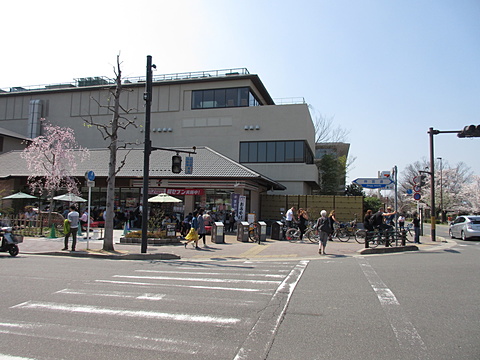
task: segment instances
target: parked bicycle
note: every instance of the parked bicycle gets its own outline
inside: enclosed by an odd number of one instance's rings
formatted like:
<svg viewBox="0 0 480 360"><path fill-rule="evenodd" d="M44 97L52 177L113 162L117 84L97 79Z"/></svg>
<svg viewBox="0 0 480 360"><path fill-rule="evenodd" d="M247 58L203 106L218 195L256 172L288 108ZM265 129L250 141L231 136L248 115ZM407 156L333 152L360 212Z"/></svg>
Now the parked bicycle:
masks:
<svg viewBox="0 0 480 360"><path fill-rule="evenodd" d="M316 222L309 222L304 234L302 240L308 239L310 242L314 243L318 243L319 239L319 236L316 229L315 230L314 226ZM301 233L300 229L298 227L293 227L288 229L286 232L286 239L290 241L291 242L295 242L300 241Z"/></svg>
<svg viewBox="0 0 480 360"><path fill-rule="evenodd" d="M354 219L353 221L346 223L334 224L334 231L331 238L335 238L342 242L348 242L352 237L355 238L356 236L357 229L356 222Z"/></svg>
<svg viewBox="0 0 480 360"><path fill-rule="evenodd" d="M387 230L383 230L375 229L374 231L358 230L356 233L357 242L361 244L365 243L367 236L368 236L369 247L373 248L378 246L383 245L387 246L387 241L389 246L399 246L402 244L402 240L405 236L405 241L409 241L408 238L406 228L404 232L404 230L397 230L393 229Z"/></svg>

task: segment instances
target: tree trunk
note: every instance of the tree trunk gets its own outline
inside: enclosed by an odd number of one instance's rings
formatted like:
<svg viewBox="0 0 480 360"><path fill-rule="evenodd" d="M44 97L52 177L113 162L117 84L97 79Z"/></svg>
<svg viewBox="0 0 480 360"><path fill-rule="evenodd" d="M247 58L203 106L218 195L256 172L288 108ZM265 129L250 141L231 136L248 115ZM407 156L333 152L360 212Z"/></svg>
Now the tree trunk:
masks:
<svg viewBox="0 0 480 360"><path fill-rule="evenodd" d="M105 219L105 233L103 246L103 250L110 251L114 251L114 241L113 237L114 219L114 210L115 182L116 153L116 141L114 146L110 146L109 173L107 184L106 214ZM112 148L115 147L115 150Z"/></svg>
<svg viewBox="0 0 480 360"><path fill-rule="evenodd" d="M109 171L107 182L106 216L105 217L105 235L104 239L103 250L110 251L114 251L114 241L113 237L115 210L115 206L114 202L115 198L116 160L117 157L119 120L120 116L119 112L120 110L120 96L122 89L120 63L117 56L117 69L116 86L114 94L114 108L111 129L109 151L110 151L109 164Z"/></svg>

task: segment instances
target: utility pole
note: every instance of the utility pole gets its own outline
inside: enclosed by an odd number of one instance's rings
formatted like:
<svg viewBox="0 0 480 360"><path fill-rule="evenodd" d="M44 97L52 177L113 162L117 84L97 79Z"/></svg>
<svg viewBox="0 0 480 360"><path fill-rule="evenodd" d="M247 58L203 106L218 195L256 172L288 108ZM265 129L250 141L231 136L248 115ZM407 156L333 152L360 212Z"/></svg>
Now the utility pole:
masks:
<svg viewBox="0 0 480 360"><path fill-rule="evenodd" d="M444 221L443 200L443 161L442 157L439 157L436 159L440 160L440 204L441 218L442 224Z"/></svg>
<svg viewBox="0 0 480 360"><path fill-rule="evenodd" d="M144 146L144 160L143 181L142 214L142 230L141 253L147 253L148 231L148 200L149 178L149 163L151 151L150 128L151 107L152 95L152 68L156 68L156 66L152 64L152 56L148 55L147 58L146 81L146 89L143 97L145 102L145 124L144 131L145 135Z"/></svg>

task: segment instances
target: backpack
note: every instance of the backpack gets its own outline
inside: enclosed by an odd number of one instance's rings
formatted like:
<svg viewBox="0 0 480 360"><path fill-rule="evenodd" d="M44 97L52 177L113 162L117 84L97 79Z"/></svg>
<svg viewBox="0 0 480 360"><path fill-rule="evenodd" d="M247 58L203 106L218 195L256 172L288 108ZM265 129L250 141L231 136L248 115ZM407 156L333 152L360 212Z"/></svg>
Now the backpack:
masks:
<svg viewBox="0 0 480 360"><path fill-rule="evenodd" d="M369 220L369 222L370 226L375 227L382 224L383 222L383 216L381 212L377 212L374 214L372 214Z"/></svg>
<svg viewBox="0 0 480 360"><path fill-rule="evenodd" d="M328 218L324 218L320 217L317 221L317 222L316 226L318 230L325 232L328 234L330 234L332 233L332 229L330 225L330 222Z"/></svg>

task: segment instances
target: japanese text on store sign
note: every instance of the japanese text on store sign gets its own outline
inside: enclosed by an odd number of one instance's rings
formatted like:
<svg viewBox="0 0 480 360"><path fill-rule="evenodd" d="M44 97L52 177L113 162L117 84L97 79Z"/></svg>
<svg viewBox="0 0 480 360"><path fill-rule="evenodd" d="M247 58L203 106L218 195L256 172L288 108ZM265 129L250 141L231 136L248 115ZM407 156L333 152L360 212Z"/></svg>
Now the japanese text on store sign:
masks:
<svg viewBox="0 0 480 360"><path fill-rule="evenodd" d="M204 195L205 190L203 189L166 189L166 193L170 195Z"/></svg>

